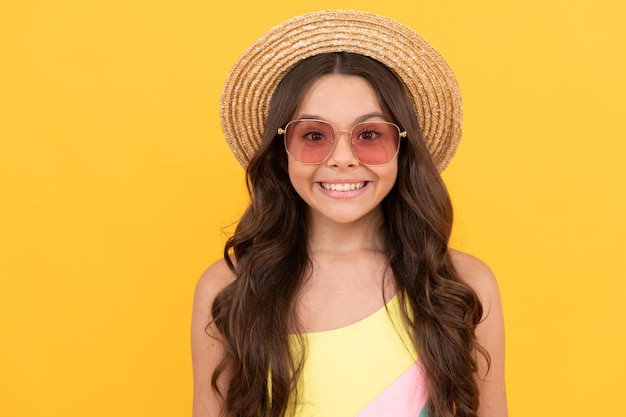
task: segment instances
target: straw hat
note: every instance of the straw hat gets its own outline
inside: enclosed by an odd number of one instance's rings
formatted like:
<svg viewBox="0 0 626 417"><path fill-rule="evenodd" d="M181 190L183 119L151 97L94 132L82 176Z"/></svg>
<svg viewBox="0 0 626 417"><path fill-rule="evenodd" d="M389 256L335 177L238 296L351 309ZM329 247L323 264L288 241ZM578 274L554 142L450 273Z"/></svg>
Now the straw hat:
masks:
<svg viewBox="0 0 626 417"><path fill-rule="evenodd" d="M386 65L402 80L413 100L425 141L434 162L440 172L446 168L457 150L461 135L461 119L462 109L459 89L452 71L438 52L422 38L410 29L397 22L385 17L358 11L329 10L311 13L296 17L277 25L262 36L247 49L235 64L227 77L221 98L221 123L227 142L238 161L245 169L250 159L259 148L271 98L277 85L284 75L301 60L318 54L336 52L349 52L368 56Z"/></svg>

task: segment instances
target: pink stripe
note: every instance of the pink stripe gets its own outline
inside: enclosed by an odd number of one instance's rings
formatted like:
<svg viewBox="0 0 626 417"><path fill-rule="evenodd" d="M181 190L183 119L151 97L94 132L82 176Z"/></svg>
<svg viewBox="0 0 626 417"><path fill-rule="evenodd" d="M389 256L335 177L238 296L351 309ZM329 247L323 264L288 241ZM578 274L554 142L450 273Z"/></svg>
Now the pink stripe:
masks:
<svg viewBox="0 0 626 417"><path fill-rule="evenodd" d="M426 402L428 397L426 389L424 373L420 364L416 362L396 380L362 410L357 415L357 417L402 417L406 416L416 417L420 413Z"/></svg>

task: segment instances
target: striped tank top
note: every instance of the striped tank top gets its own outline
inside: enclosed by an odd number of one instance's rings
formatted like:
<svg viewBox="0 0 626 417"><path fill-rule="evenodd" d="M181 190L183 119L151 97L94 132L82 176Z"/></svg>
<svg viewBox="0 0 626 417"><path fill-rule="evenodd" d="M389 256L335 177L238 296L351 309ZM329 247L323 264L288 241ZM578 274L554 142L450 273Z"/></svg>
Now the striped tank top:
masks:
<svg viewBox="0 0 626 417"><path fill-rule="evenodd" d="M299 383L297 404L293 405L286 415L300 417L344 417L348 416L369 417L427 417L426 404L428 398L424 374L412 343L403 323L399 299L396 295L387 305L366 318L342 328L303 335L306 348L306 359Z"/></svg>

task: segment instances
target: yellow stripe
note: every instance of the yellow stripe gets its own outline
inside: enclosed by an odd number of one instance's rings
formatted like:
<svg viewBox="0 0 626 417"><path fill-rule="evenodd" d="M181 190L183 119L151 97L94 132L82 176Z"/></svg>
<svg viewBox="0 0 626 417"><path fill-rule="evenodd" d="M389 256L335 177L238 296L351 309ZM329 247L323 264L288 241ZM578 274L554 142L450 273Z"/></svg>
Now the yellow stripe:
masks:
<svg viewBox="0 0 626 417"><path fill-rule="evenodd" d="M299 383L299 397L295 417L342 417L354 415L363 408L409 368L417 359L417 355L402 320L398 295L387 304L388 310L383 308L362 320L348 326L339 329L303 335L306 348L306 362Z"/></svg>

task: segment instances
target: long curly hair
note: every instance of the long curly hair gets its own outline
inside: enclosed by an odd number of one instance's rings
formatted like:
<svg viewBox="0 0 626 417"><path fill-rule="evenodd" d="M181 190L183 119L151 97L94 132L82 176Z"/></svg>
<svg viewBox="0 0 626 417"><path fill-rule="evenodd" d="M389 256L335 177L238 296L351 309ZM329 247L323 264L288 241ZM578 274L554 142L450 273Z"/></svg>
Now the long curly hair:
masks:
<svg viewBox="0 0 626 417"><path fill-rule="evenodd" d="M324 75L334 73L361 76L373 86L383 109L407 134L398 154L398 175L395 185L382 202L384 250L398 287L404 320L426 372L429 392L429 412L432 417L477 416L478 398L476 352L488 357L487 352L476 342L475 329L482 317L482 306L476 294L459 276L453 265L448 247L453 218L451 202L444 184L425 146L412 102L399 78L387 67L371 58L349 53L330 53L307 58L291 69L281 81L272 97L261 146L247 167L248 190L251 200L234 233L225 245L224 258L237 278L217 296L212 307L212 318L223 340L225 357L212 375L212 385L221 400L225 414L240 417L283 417L297 396L297 382L303 366L304 357L293 355L288 336L298 325L295 315L295 300L310 267L307 245L306 204L292 187L287 172L287 157L277 129L284 126L294 114L299 102L313 81ZM228 368L232 378L227 392L219 392L216 380Z"/></svg>

